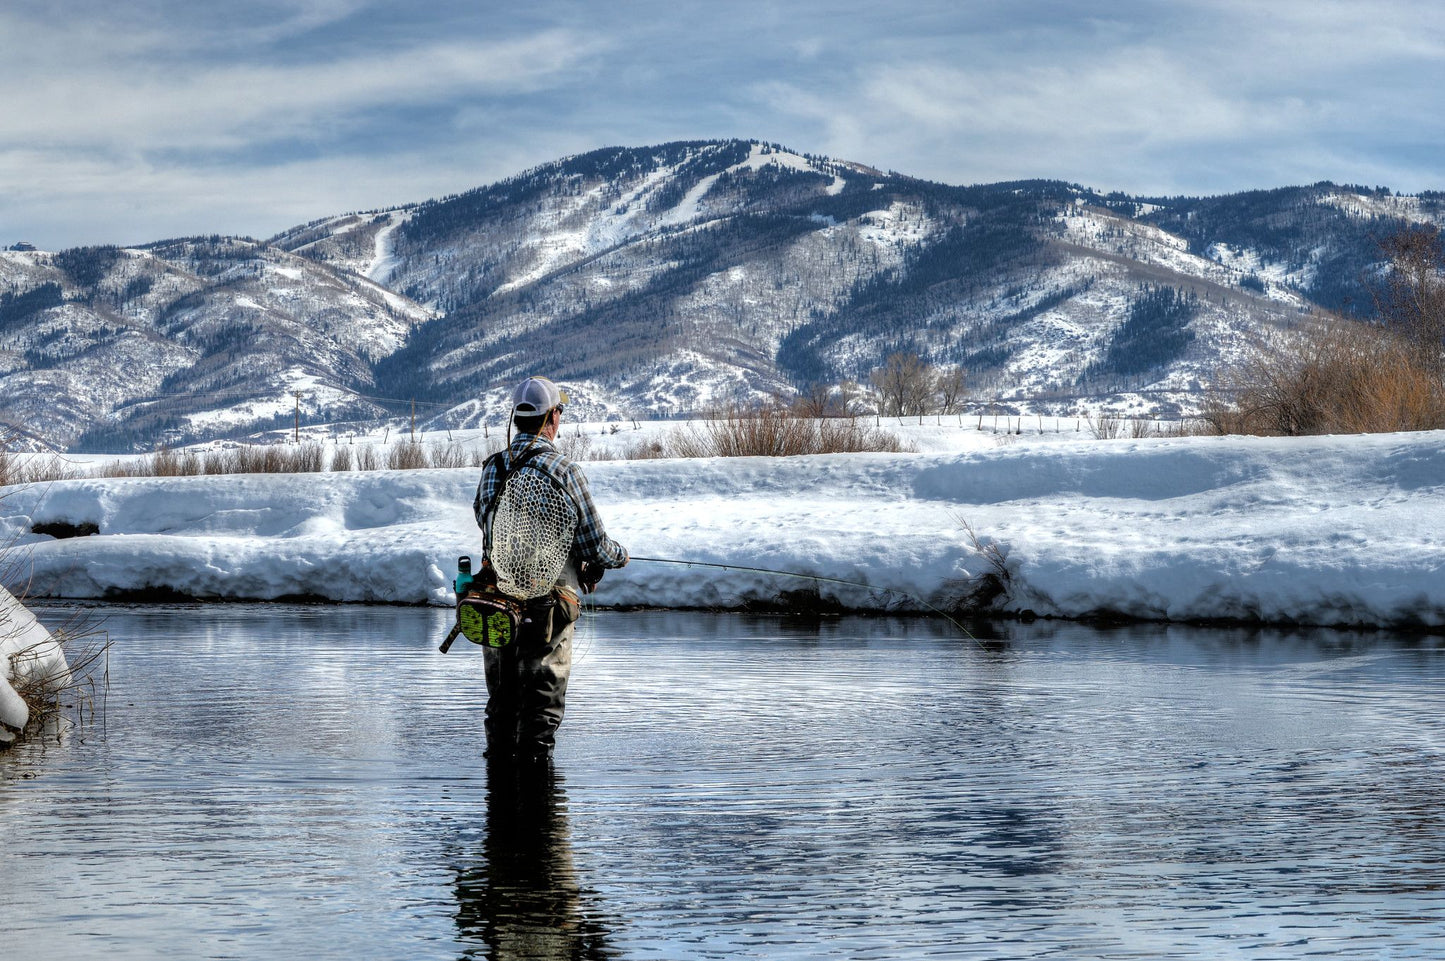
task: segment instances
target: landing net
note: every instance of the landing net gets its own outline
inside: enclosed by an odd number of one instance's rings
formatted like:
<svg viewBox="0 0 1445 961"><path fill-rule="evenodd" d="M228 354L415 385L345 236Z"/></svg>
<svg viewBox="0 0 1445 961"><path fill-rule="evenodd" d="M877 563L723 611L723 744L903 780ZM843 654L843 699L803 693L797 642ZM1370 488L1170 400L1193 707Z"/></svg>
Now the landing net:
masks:
<svg viewBox="0 0 1445 961"><path fill-rule="evenodd" d="M508 479L495 507L491 522L489 557L497 575L499 589L508 595L526 600L544 596L555 586L568 560L576 524L576 514L568 498L552 480L540 471L525 466Z"/></svg>

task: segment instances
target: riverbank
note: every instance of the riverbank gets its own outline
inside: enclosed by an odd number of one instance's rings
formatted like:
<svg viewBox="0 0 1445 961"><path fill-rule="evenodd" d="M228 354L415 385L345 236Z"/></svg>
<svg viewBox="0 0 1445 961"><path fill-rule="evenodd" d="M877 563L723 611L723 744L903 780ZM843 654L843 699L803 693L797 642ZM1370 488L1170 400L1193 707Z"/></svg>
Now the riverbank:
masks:
<svg viewBox="0 0 1445 961"><path fill-rule="evenodd" d="M71 683L70 665L61 646L47 629L37 621L33 614L6 589L0 586L0 747L9 746L25 729L33 716L28 698L44 700L54 696Z"/></svg>
<svg viewBox="0 0 1445 961"><path fill-rule="evenodd" d="M762 573L640 562L607 574L596 597L602 606L737 607L814 585L825 602L858 611L960 606L987 597L988 612L1047 616L1239 621L1439 629L1445 618L1445 432L1317 438L1020 439L967 450L806 457L594 462L585 466L609 532L640 556L802 572L871 586L802 581ZM24 574L31 597L99 598L151 594L222 600L308 598L348 601L449 605L456 556L479 552L470 508L478 471L461 468L415 471L70 480L13 491L0 502L0 527L29 555Z"/></svg>

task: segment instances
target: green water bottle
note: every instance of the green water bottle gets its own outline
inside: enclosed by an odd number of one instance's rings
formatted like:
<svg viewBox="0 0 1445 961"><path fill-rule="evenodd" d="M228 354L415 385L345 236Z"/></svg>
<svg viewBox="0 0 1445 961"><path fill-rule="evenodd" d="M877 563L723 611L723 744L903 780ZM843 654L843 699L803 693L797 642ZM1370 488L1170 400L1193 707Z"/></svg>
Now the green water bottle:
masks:
<svg viewBox="0 0 1445 961"><path fill-rule="evenodd" d="M454 583L454 589L457 596L461 597L473 581L471 557L464 555L458 558L458 571Z"/></svg>

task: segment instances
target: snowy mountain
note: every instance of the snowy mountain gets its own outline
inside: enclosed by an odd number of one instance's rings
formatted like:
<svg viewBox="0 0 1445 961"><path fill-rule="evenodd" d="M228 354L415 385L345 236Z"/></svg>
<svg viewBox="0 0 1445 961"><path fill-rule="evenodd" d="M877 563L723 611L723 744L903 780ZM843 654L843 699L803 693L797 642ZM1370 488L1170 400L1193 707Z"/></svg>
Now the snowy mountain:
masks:
<svg viewBox="0 0 1445 961"><path fill-rule="evenodd" d="M383 408L361 395L375 392L374 365L403 344L411 328L430 317L429 311L357 275L250 240L214 237L159 242L140 249L84 248L53 254L28 251L0 251L0 344L0 418L52 444L80 443L116 449L151 446L170 438L194 438L255 429L280 419L290 424L299 398L306 416L375 418Z"/></svg>
<svg viewBox="0 0 1445 961"><path fill-rule="evenodd" d="M304 423L362 420L419 406L434 426L467 426L496 415L496 395L524 373L546 372L567 384L586 415L670 415L867 375L892 351L911 348L936 363L963 365L976 400L1027 399L1066 407L1085 397L1189 410L1216 368L1263 328L1289 325L1315 306L1369 314L1367 279L1377 267L1376 239L1405 221L1445 221L1441 194L1399 198L1383 190L1325 184L1212 198L1132 198L1047 180L956 188L746 140L600 150L548 164L475 191L407 207L327 218L260 242L227 237L169 241L134 250L0 252L0 417L58 442L114 449L290 426L298 408Z"/></svg>

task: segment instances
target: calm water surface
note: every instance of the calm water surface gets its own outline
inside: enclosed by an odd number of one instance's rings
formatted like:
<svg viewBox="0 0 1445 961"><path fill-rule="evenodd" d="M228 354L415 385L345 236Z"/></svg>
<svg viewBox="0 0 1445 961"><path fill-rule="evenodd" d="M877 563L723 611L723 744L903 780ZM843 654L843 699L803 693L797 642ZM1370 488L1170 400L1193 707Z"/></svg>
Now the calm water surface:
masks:
<svg viewBox="0 0 1445 961"><path fill-rule="evenodd" d="M358 607L189 606L103 609L112 640L101 718L0 756L0 958L337 958L1438 958L1445 950L1444 655L1437 642L1380 636L1140 628L1100 631L1074 625L1004 625L979 644L936 622L857 618L815 623L725 615L600 612L585 621L553 776L490 773L481 757L482 658L468 643L437 654L449 611Z"/></svg>

